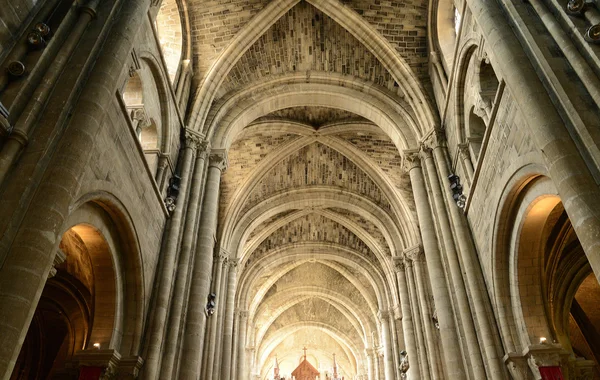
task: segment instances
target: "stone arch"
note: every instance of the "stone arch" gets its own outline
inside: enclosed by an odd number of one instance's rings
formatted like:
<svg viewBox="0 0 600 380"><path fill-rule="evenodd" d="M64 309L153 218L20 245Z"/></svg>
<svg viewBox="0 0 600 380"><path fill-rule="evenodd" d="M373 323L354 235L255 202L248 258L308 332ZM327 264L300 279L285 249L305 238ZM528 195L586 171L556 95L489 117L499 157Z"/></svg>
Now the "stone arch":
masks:
<svg viewBox="0 0 600 380"><path fill-rule="evenodd" d="M345 333L336 329L331 326L316 322L302 322L286 326L280 330L276 337L271 338L269 341L263 343L257 350L257 356L260 351L264 352L259 358L259 363L265 363L270 354L273 350L279 344L288 336L292 334L296 331L305 328L317 328L331 336L337 341L343 343L352 354L347 356L355 359L355 365L359 362L361 357L360 352L361 352L360 348L354 346L348 338Z"/></svg>
<svg viewBox="0 0 600 380"><path fill-rule="evenodd" d="M455 26L455 11L456 9L454 0L438 0L433 4L434 12L434 22L431 22L431 32L429 35L437 51L439 51L444 69L446 73L450 73L452 66L457 39L457 34Z"/></svg>
<svg viewBox="0 0 600 380"><path fill-rule="evenodd" d="M460 143L465 142L467 138L467 134L465 130L465 119L464 115L465 99L465 83L467 72L470 62L478 47L475 40L470 39L463 43L458 53L454 83L454 115L457 141Z"/></svg>
<svg viewBox="0 0 600 380"><path fill-rule="evenodd" d="M238 187L233 198L236 202L230 203L225 211L226 226L223 230L224 237L228 232L230 224L238 220L240 212L252 190L267 173L273 167L283 159L304 147L315 142L323 144L339 152L348 158L369 176L380 188L390 202L394 211L396 221L405 235L411 236L410 240L418 239L418 233L410 222L415 220L405 198L395 190L388 177L364 153L341 139L327 136L327 128L325 128L324 136L316 135L298 138L286 143L261 161L243 183ZM399 248L394 245L390 238L386 240L392 251Z"/></svg>
<svg viewBox="0 0 600 380"><path fill-rule="evenodd" d="M116 349L122 356L138 355L140 351L145 309L144 301L145 297L141 254L136 231L128 212L118 199L109 193L101 192L87 194L79 198L74 204L65 224L64 232L77 225L92 226L106 241L109 249L102 258L104 267L111 266L114 278L115 308L114 336L111 341L111 347ZM105 255L110 252L110 256Z"/></svg>
<svg viewBox="0 0 600 380"><path fill-rule="evenodd" d="M242 129L258 118L281 109L300 106L319 106L349 111L370 120L382 129L401 152L406 149L415 148L423 133L411 113L389 93L361 80L338 74L312 72L308 81L305 74L292 74L284 75L270 81L251 85L216 103L207 117L204 131L215 147L227 149Z"/></svg>
<svg viewBox="0 0 600 380"><path fill-rule="evenodd" d="M237 254L241 251L241 239L243 235L270 217L283 211L293 209L325 207L338 207L354 212L360 210L361 215L373 223L382 231L387 231L395 247L404 247L400 237L401 232L387 213L371 201L356 194L331 188L318 186L288 191L282 194L277 194L263 201L251 209L231 226L231 232L223 234L223 247L228 251ZM306 197L306 193L310 193L310 197ZM388 262L386 265L392 268Z"/></svg>
<svg viewBox="0 0 600 380"><path fill-rule="evenodd" d="M382 277L375 266L359 254L347 248L330 244L319 243L319 245L307 243L292 246L283 247L269 254L264 260L251 266L239 285L238 305L252 309L257 307L268 290L277 280L291 269L311 260L319 261L325 265L332 266L324 261L340 263L355 268L365 268L369 269L367 278L370 282L377 298L377 305L369 302L369 308L374 315L377 313L377 307L384 309L386 305L381 302L386 299L381 295L386 293L385 285ZM265 271L278 268L277 274L273 275L262 287L257 290L254 300L250 300L250 295L248 291L253 286L255 282ZM363 292L362 294L368 301L368 294ZM286 252L285 256L280 254ZM352 279L347 279L352 283Z"/></svg>
<svg viewBox="0 0 600 380"><path fill-rule="evenodd" d="M600 287L597 282L552 181L533 166L525 166L509 182L499 214L495 240L494 296L497 316L503 345L510 358L530 358L528 352L537 348L542 338L560 349L564 357L573 357L574 350L570 340L573 335L573 322L578 329L578 321L572 322L575 296L586 278L591 276L596 285L596 297L600 297ZM577 375L583 367L590 368L599 360L588 347L586 363L572 364L570 359L554 365L563 365L563 373ZM538 364L530 360L529 369L535 376L539 376ZM597 330L600 326L599 319L593 327ZM515 371L515 366L509 366L510 371Z"/></svg>
<svg viewBox="0 0 600 380"><path fill-rule="evenodd" d="M295 289L289 289L274 296L278 298L269 300L276 305L276 308L262 326L258 327L255 336L256 340L260 342L265 336L269 327L280 315L291 307L309 298L318 298L324 300L332 305L346 317L360 335L362 343L367 347L367 338L370 336L370 331L376 330L376 326L368 320L362 320L363 315L355 311L360 308L345 297L335 293L326 292L325 289L318 289L314 287L304 287L300 289L301 296L298 296ZM255 314L259 314L261 310L265 308L259 306ZM367 331L367 327L371 330Z"/></svg>
<svg viewBox="0 0 600 380"><path fill-rule="evenodd" d="M163 56L164 57L170 82L174 84L183 53L184 41L184 24L181 15L180 6L176 0L163 0L155 20L157 32Z"/></svg>
<svg viewBox="0 0 600 380"><path fill-rule="evenodd" d="M424 132L439 124L430 102L422 87L410 68L389 43L363 19L336 0L315 0L309 2L337 22L368 48L382 63L391 74L407 96L410 104L420 123L420 130ZM296 4L299 0L287 0L269 4L249 22L244 26L213 65L207 74L202 85L196 94L189 124L196 129L204 123L219 86L235 64L250 46L274 23Z"/></svg>

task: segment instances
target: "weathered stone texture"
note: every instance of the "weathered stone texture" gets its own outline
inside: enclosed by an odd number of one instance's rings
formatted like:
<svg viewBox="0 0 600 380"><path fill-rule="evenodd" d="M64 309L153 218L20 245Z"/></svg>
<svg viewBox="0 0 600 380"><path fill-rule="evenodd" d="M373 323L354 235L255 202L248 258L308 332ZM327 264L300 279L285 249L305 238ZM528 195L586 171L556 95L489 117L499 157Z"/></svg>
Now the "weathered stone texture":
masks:
<svg viewBox="0 0 600 380"><path fill-rule="evenodd" d="M247 204L244 209L248 209L262 200L278 192L305 186L330 186L335 188L344 189L369 198L385 210L391 210L390 204L386 197L368 175L357 167L352 161L333 149L319 143L315 143L303 148L295 154L291 155L269 171L256 187L249 195Z"/></svg>
<svg viewBox="0 0 600 380"><path fill-rule="evenodd" d="M246 53L233 68L223 86L226 91L230 91L249 82L256 81L267 76L282 74L289 72L305 72L309 70L332 72L358 77L384 87L393 87L394 81L390 74L370 51L347 31L329 17L305 2L300 2L270 28Z"/></svg>

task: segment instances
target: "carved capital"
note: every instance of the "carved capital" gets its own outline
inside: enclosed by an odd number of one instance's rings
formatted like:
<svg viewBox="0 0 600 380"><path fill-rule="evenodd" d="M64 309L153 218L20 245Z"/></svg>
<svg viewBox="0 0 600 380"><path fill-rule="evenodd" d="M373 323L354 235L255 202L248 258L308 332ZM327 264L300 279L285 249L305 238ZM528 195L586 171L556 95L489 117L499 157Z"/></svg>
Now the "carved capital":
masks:
<svg viewBox="0 0 600 380"><path fill-rule="evenodd" d="M209 167L214 167L218 169L222 172L224 172L228 166L227 155L226 150L222 149L211 150L209 157Z"/></svg>
<svg viewBox="0 0 600 380"><path fill-rule="evenodd" d="M186 147L191 148L189 149L197 150L204 140L203 139L202 135L199 134L191 130L187 129L186 128L185 135L185 141Z"/></svg>
<svg viewBox="0 0 600 380"><path fill-rule="evenodd" d="M403 153L404 153L403 158L403 162L405 170L408 172L413 169L422 167L421 166L421 161L419 153L419 150L415 149L410 149L412 150L404 150Z"/></svg>
<svg viewBox="0 0 600 380"><path fill-rule="evenodd" d="M404 257L402 256L395 256L392 258L393 262L394 269L396 272L400 272L405 270L405 264Z"/></svg>
<svg viewBox="0 0 600 380"><path fill-rule="evenodd" d="M151 122L145 109L143 105L137 106L129 106L128 108L132 122L137 122L138 127L142 128L150 126Z"/></svg>
<svg viewBox="0 0 600 380"><path fill-rule="evenodd" d="M412 247L406 248L403 253L406 259L411 262L422 261L424 260L424 253L423 248L420 244Z"/></svg>
<svg viewBox="0 0 600 380"><path fill-rule="evenodd" d="M424 145L431 149L433 149L446 146L447 141L446 139L445 132L441 129L437 128L433 130L433 132L424 140Z"/></svg>
<svg viewBox="0 0 600 380"><path fill-rule="evenodd" d="M432 157L432 149L426 144L422 144L420 150L420 154L423 160L431 159Z"/></svg>
<svg viewBox="0 0 600 380"><path fill-rule="evenodd" d="M249 314L249 311L247 310L238 310L237 313L239 317L239 318L243 320L248 318Z"/></svg>
<svg viewBox="0 0 600 380"><path fill-rule="evenodd" d="M390 312L389 310L379 310L378 315L379 320L382 321L389 322Z"/></svg>
<svg viewBox="0 0 600 380"><path fill-rule="evenodd" d="M216 259L221 262L226 262L230 255L228 251L224 248L220 247L219 252L215 255L215 259Z"/></svg>
<svg viewBox="0 0 600 380"><path fill-rule="evenodd" d="M239 263L239 259L228 258L227 263L230 267L232 269L237 269Z"/></svg>
<svg viewBox="0 0 600 380"><path fill-rule="evenodd" d="M467 143L462 143L457 145L458 150L460 155L461 155L462 159L470 158L469 148L469 144Z"/></svg>

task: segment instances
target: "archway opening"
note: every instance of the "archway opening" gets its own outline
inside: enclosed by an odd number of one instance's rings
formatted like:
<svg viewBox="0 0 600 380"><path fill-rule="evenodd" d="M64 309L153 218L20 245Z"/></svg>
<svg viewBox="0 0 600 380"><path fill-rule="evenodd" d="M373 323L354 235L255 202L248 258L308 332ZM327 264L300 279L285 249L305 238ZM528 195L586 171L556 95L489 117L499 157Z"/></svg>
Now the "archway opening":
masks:
<svg viewBox="0 0 600 380"><path fill-rule="evenodd" d="M92 226L81 224L73 227L64 233L58 248L54 262L14 369L10 380L25 379L46 379L73 375L74 370L70 364L75 354L80 350L96 348L109 348L114 345L114 331L116 312L116 285L111 253L108 244L102 235Z"/></svg>

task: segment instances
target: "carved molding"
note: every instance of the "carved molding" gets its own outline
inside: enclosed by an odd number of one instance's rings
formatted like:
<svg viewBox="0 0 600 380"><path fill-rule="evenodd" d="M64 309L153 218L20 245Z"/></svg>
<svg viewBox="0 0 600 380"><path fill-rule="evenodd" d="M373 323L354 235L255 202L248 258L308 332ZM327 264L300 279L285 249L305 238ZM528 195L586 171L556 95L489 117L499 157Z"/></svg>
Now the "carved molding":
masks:
<svg viewBox="0 0 600 380"><path fill-rule="evenodd" d="M227 154L226 150L222 149L218 149L216 150L211 150L210 154L209 155L209 166L212 167L218 168L221 172L225 171L228 165Z"/></svg>
<svg viewBox="0 0 600 380"><path fill-rule="evenodd" d="M404 257L402 256L396 256L392 257L392 262L394 269L396 272L405 271L406 266L405 265Z"/></svg>
<svg viewBox="0 0 600 380"><path fill-rule="evenodd" d="M403 253L406 259L412 262L419 261L423 261L424 259L424 253L422 245L419 244L412 247L406 248Z"/></svg>
<svg viewBox="0 0 600 380"><path fill-rule="evenodd" d="M413 149L409 150L404 150L403 153L403 165L406 171L408 172L413 169L416 168L420 168L421 166L420 151L417 149Z"/></svg>

